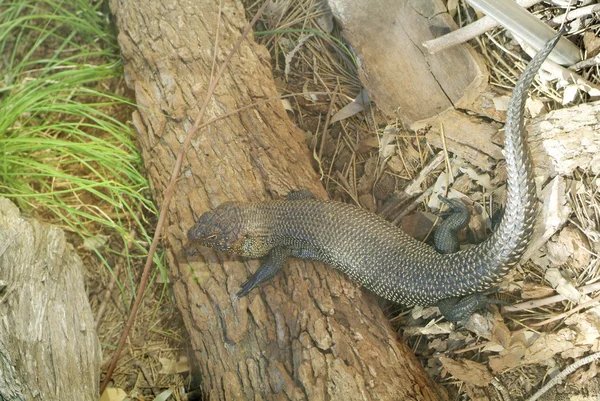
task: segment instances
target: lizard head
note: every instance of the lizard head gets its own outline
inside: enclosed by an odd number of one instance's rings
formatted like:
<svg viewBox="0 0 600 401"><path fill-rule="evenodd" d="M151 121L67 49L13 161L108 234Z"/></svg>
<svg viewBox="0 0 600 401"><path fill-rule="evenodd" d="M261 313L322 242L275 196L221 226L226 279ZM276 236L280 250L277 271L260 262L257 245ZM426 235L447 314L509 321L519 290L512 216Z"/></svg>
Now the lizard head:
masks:
<svg viewBox="0 0 600 401"><path fill-rule="evenodd" d="M243 231L244 223L239 207L233 202L225 202L213 210L206 212L198 219L196 223L187 233L190 242L223 251L241 254L239 250L245 238Z"/></svg>

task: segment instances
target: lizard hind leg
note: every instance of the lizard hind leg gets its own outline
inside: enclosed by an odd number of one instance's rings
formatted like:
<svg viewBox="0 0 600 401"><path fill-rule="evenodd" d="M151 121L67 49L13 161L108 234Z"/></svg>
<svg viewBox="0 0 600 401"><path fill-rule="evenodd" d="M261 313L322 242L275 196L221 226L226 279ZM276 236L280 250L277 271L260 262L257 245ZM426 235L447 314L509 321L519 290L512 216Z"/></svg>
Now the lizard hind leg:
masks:
<svg viewBox="0 0 600 401"><path fill-rule="evenodd" d="M470 216L468 209L464 203L457 199L448 199L439 195L439 199L448 206L450 210L449 215L436 230L434 237L434 242L436 250L441 253L448 254L459 251L458 231L465 227L468 223ZM436 304L443 316L449 321L454 322L467 319L475 312L486 307L490 309L491 304L499 304L504 305L509 303L486 296L498 291L496 288L482 293L477 293L462 297L455 297L442 300Z"/></svg>
<svg viewBox="0 0 600 401"><path fill-rule="evenodd" d="M247 281L242 284L240 291L236 294L238 298L245 296L253 289L263 282L264 282L272 278L283 269L287 257L290 256L290 250L285 247L275 247L270 252L265 261L258 270L249 277Z"/></svg>
<svg viewBox="0 0 600 401"><path fill-rule="evenodd" d="M436 305L444 317L449 321L455 322L468 319L470 315L479 310L485 308L490 308L491 304L502 305L507 305L511 303L501 300L490 298L487 295L497 292L497 289L492 289L484 292L472 294L467 296L450 298L439 301Z"/></svg>

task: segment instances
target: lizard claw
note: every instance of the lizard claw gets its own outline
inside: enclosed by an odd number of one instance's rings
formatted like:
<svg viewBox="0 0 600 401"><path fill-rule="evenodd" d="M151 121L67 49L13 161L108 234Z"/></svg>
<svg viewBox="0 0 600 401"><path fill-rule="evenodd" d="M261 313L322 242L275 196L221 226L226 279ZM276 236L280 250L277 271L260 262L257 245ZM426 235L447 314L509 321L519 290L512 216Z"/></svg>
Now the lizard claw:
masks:
<svg viewBox="0 0 600 401"><path fill-rule="evenodd" d="M246 296L258 283L256 281L255 275L252 275L247 281L241 284L240 289L235 295L239 298Z"/></svg>

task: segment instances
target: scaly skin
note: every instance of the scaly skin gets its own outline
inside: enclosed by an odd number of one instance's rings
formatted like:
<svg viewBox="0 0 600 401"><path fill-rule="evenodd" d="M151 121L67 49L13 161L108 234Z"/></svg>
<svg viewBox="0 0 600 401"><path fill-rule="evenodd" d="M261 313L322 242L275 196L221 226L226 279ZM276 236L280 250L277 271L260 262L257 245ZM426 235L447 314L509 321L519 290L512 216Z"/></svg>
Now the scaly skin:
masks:
<svg viewBox="0 0 600 401"><path fill-rule="evenodd" d="M353 280L386 299L408 305L438 305L449 320L461 320L486 303L478 295L498 283L519 260L530 240L535 217L536 193L531 158L525 143L524 118L524 106L528 90L539 68L560 37L556 35L532 60L520 79L510 100L505 128L505 153L508 177L507 203L503 217L495 233L484 242L470 249L450 254L440 254L429 246L410 237L395 226L376 215L350 205L333 201L316 200L305 192L294 192L288 199L256 203L226 202L214 210L204 214L188 232L189 239L199 244L253 258L269 255L267 262L243 285L239 295L244 295L261 282L270 278L282 268L286 257L291 256L320 260L344 272ZM477 295L459 299L472 294Z"/></svg>

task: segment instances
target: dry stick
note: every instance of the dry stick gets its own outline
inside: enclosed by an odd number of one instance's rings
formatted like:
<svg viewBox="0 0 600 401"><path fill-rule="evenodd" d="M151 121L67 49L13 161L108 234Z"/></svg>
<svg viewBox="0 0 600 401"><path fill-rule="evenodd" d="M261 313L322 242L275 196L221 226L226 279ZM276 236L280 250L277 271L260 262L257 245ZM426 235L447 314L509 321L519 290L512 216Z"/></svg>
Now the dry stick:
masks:
<svg viewBox="0 0 600 401"><path fill-rule="evenodd" d="M600 64L600 55L595 55L597 56L579 62L569 67L569 69L573 70L574 71L578 71L585 68L594 66Z"/></svg>
<svg viewBox="0 0 600 401"><path fill-rule="evenodd" d="M574 313L591 306L596 303L600 302L600 295L588 301L569 311L548 319L544 321L532 324L530 325L533 327L537 327L559 320L566 318Z"/></svg>
<svg viewBox="0 0 600 401"><path fill-rule="evenodd" d="M534 327L539 327L567 317L572 314L580 310L593 305L595 303L600 302L600 296L595 298L588 301L569 311L554 317L548 319L541 322L530 324L531 328L524 328L517 331L513 332L513 336L519 333L524 332L528 330L533 330L535 331ZM452 352L455 354L466 352L471 350L478 349L491 344L496 343L493 341L488 341L482 344L478 344L459 350ZM590 288L588 292L595 291L591 287L595 286L599 283L595 283L584 287L581 290L584 288ZM439 355L444 355L444 353L440 353ZM509 307L505 307L502 309L506 309ZM551 299L556 297L550 297Z"/></svg>
<svg viewBox="0 0 600 401"><path fill-rule="evenodd" d="M583 7L576 9L570 10L566 13L562 14L551 19L548 23L551 26L557 26L573 20L579 18L589 15L596 12L600 11L600 5L596 4L597 5L592 5Z"/></svg>
<svg viewBox="0 0 600 401"><path fill-rule="evenodd" d="M464 27L437 38L423 42L423 46L432 54L436 53L449 48L463 43L474 38L499 25L498 23L488 16L484 16L478 20ZM518 0L517 3L523 7L528 8L542 1L543 0Z"/></svg>
<svg viewBox="0 0 600 401"><path fill-rule="evenodd" d="M419 173L407 186L404 190L408 195L413 196L418 193L422 192L421 185L432 171L434 170L441 164L445 157L444 152L438 152L435 156Z"/></svg>
<svg viewBox="0 0 600 401"><path fill-rule="evenodd" d="M326 120L323 129L318 157L319 168L321 175L321 180L324 176L324 174L321 163L322 163L322 157L323 149L325 145L326 138L329 131L329 124L331 117L331 115L338 90L339 84L337 84L332 94L330 102L328 111L326 116Z"/></svg>
<svg viewBox="0 0 600 401"><path fill-rule="evenodd" d="M433 185L421 193L418 197L414 199L412 203L405 208L400 213L391 223L395 225L399 225L402 219L417 208L427 197L433 193Z"/></svg>
<svg viewBox="0 0 600 401"><path fill-rule="evenodd" d="M600 86L596 85L575 72L570 68L564 67L550 60L546 60L543 64L542 69L552 74L553 76L566 81L572 82L578 85L582 85L590 89L595 89L596 91L600 91ZM536 54L536 50L517 38L517 41L523 50L532 57Z"/></svg>
<svg viewBox="0 0 600 401"><path fill-rule="evenodd" d="M555 295L545 298L537 299L523 302L513 305L508 306L504 306L503 309L505 311L511 312L536 308L554 303L560 302L567 299L564 295ZM600 282L599 282L584 286L578 289L579 292L583 294L588 294L595 291L600 290Z"/></svg>
<svg viewBox="0 0 600 401"><path fill-rule="evenodd" d="M534 401L539 399L540 397L557 384L559 383L570 374L580 367L589 364L595 360L600 359L600 351L590 355L577 361L570 365L562 371L539 390L530 398L529 397L528 401Z"/></svg>
<svg viewBox="0 0 600 401"><path fill-rule="evenodd" d="M446 186L444 196L448 196L449 191L450 183L454 182L453 173L451 163L449 157L446 139L445 132L443 124L440 127L440 135L446 168L447 172L446 177Z"/></svg>
<svg viewBox="0 0 600 401"><path fill-rule="evenodd" d="M164 198L160 211L156 229L143 272L138 288L135 301L132 308L124 330L110 365L107 371L106 376L101 386L100 393L102 394L108 385L135 319L135 317L141 303L151 268L154 254L158 246L160 236L166 217L166 212L174 192L174 189L186 151L193 137L194 137L200 126L210 100L220 79L233 56L247 36L258 19L266 7L270 4L270 0L267 0L261 7L235 44L217 73L208 90L201 108L200 113L179 149L178 154Z"/></svg>
<svg viewBox="0 0 600 401"><path fill-rule="evenodd" d="M404 190L396 192L394 194L384 205L380 214L385 217L389 217L398 205L398 203L403 203L409 198L425 192L425 195L423 195L417 199L398 216L393 220L396 225L398 221L408 213L415 209L422 200L432 192L432 188L429 188L425 191L421 190L421 184L428 176L435 169L444 161L444 154L442 151L437 153L433 159L426 165Z"/></svg>
<svg viewBox="0 0 600 401"><path fill-rule="evenodd" d="M531 328L524 328L512 333L513 336L519 333L531 330L535 330L533 327L537 327L565 318L570 315L595 303L600 301L600 296L599 296L584 303L570 311L537 323L531 324ZM496 343L493 341L488 341L483 343L470 346L459 350L453 351L453 354L458 354L473 350L482 348L488 345ZM597 283L580 288L580 291L588 293L596 290ZM443 355L446 353L433 354L433 357ZM527 303L519 304L509 308L514 308L520 305L527 304ZM527 308L520 308L518 309L510 309L512 310L529 309ZM505 310L510 307L504 307L503 309ZM557 298L555 297L551 297L547 299ZM538 305L539 307L546 304Z"/></svg>

